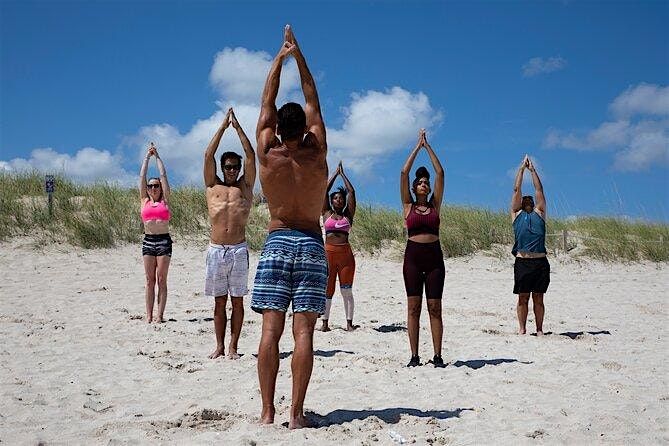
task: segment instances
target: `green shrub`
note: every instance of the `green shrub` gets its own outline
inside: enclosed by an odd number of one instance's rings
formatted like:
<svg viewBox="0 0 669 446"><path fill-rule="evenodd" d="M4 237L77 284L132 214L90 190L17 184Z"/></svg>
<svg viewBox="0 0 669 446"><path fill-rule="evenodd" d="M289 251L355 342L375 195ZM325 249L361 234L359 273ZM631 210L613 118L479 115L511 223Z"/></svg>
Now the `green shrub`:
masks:
<svg viewBox="0 0 669 446"><path fill-rule="evenodd" d="M142 237L142 223L140 217L140 200L136 189L120 187L109 183L86 185L76 184L62 176L57 176L52 209L50 214L44 190L44 175L35 172L16 174L0 173L0 240L15 236L34 235L51 240L64 241L83 248L112 247L119 243L138 243ZM609 217L586 217L573 220L548 219L546 246L551 253L563 251L562 231L568 231L568 250L576 254L609 261L627 261L650 260L658 262L669 260L669 225L631 221ZM440 240L446 257L468 255L484 249L501 255L509 251L514 238L508 212L458 206L444 205L441 212ZM355 250L374 252L391 243L398 247L405 245L406 235L402 214L397 210L360 204L357 209L350 240ZM204 188L185 186L173 189L170 201L171 215L170 230L179 237L201 241L206 240L210 234ZM251 249L258 250L263 246L267 231L269 216L266 206L255 196L247 227L247 240Z"/></svg>

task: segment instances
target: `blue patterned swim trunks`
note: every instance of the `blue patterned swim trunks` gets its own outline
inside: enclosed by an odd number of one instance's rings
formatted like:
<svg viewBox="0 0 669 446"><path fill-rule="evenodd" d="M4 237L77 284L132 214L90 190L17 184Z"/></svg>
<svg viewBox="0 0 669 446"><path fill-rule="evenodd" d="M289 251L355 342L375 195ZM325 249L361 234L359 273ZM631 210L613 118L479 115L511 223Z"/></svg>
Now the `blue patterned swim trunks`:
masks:
<svg viewBox="0 0 669 446"><path fill-rule="evenodd" d="M327 261L321 236L310 232L294 230L277 230L269 233L259 260L252 293L251 308L255 311L261 313L265 310L276 310L286 312L292 300L293 313L304 312L314 312L320 315L325 313L325 291L327 283Z"/></svg>

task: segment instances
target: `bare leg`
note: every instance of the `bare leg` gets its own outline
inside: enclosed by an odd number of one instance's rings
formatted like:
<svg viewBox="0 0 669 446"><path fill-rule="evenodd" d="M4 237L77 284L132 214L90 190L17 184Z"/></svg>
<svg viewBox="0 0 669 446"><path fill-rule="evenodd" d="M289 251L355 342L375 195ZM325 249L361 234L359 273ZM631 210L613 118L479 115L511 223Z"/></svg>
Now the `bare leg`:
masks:
<svg viewBox="0 0 669 446"><path fill-rule="evenodd" d="M169 256L161 256L157 257L157 269L158 299L158 315L155 322L160 323L164 322L164 313L166 305L167 293L167 278L171 257Z"/></svg>
<svg viewBox="0 0 669 446"><path fill-rule="evenodd" d="M330 331L329 324L328 324L330 312L331 310L332 300L332 296L328 296L330 297L326 297L326 309L325 313L322 318L322 325L319 331L326 332Z"/></svg>
<svg viewBox="0 0 669 446"><path fill-rule="evenodd" d="M284 329L285 321L285 313L280 311L272 310L263 310L263 321L261 338L258 350L258 360L257 365L262 401L261 424L270 424L274 422L275 409L274 404L274 398L276 381L279 365L279 351L278 344Z"/></svg>
<svg viewBox="0 0 669 446"><path fill-rule="evenodd" d="M215 297L214 318L214 325L217 345L213 353L209 355L209 359L215 359L225 354L224 342L227 319L226 307L227 301L227 296L219 296Z"/></svg>
<svg viewBox="0 0 669 446"><path fill-rule="evenodd" d="M243 297L231 297L232 306L231 325L231 339L228 350L228 358L233 359L239 359L238 350L238 342L240 335L244 317Z"/></svg>
<svg viewBox="0 0 669 446"><path fill-rule="evenodd" d="M428 312L429 314L431 330L434 352L435 356L441 357L443 331L442 310L442 299L427 299Z"/></svg>
<svg viewBox="0 0 669 446"><path fill-rule="evenodd" d="M344 305L347 322L347 331L353 331L358 327L353 324L354 306L354 301L353 297L352 288L347 287L345 288L341 288L341 292Z"/></svg>
<svg viewBox="0 0 669 446"><path fill-rule="evenodd" d="M545 309L543 301L544 293L532 293L533 307L535 317L537 336L543 336L543 322Z"/></svg>
<svg viewBox="0 0 669 446"><path fill-rule="evenodd" d="M155 256L144 255L143 257L146 279L145 292L146 314L146 319L147 323L151 323L153 319L153 310L155 298L156 272L156 266L157 264Z"/></svg>
<svg viewBox="0 0 669 446"><path fill-rule="evenodd" d="M293 314L293 334L295 345L291 365L293 385L292 388L292 400L289 425L289 429L297 429L309 426L303 412L303 405L311 375L313 366L313 336L315 324L318 317L318 313L308 312L301 312Z"/></svg>
<svg viewBox="0 0 669 446"><path fill-rule="evenodd" d="M528 306L530 295L530 293L520 293L518 296L517 310L517 314L519 325L519 334L522 335L526 334L526 324L528 313Z"/></svg>
<svg viewBox="0 0 669 446"><path fill-rule="evenodd" d="M407 326L411 351L412 357L418 356L419 331L421 310L422 306L422 296L408 296L408 303Z"/></svg>

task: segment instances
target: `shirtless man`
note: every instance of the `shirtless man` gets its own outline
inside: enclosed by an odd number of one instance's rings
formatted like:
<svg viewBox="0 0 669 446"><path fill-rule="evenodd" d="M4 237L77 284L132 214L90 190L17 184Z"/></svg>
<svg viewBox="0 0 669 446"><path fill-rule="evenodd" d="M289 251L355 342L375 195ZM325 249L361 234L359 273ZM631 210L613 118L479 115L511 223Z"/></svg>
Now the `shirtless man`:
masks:
<svg viewBox="0 0 669 446"><path fill-rule="evenodd" d="M303 405L313 366L313 336L316 320L325 310L325 291L327 280L327 263L319 222L327 182L326 145L326 134L315 84L290 27L286 25L283 45L271 65L262 96L261 110L256 132L261 184L266 197L270 214L269 233L259 262L255 279L251 307L263 316L262 334L258 351L258 371L262 401L261 424L273 424L275 415L274 398L279 362L278 344L284 328L286 311L292 300L294 349L291 362L292 376L292 402L290 412L289 429L308 427L303 411ZM306 104L305 109L295 103L287 103L277 111L275 103L279 87L282 64L289 56L293 56L297 63Z"/></svg>
<svg viewBox="0 0 669 446"><path fill-rule="evenodd" d="M530 158L526 155L517 171L511 203L511 216L515 238L512 253L515 257L514 272L514 294L518 294L517 313L519 325L519 334L525 335L529 300L531 294L535 317L537 336L543 335L544 304L543 299L550 282L550 266L546 256L545 238L546 202L542 184ZM536 206L533 196L523 196L521 191L524 169L530 170L536 196Z"/></svg>
<svg viewBox="0 0 669 446"><path fill-rule="evenodd" d="M231 337L228 352L229 359L239 359L237 348L244 316L243 297L248 291L247 285L249 264L245 230L252 204L254 183L256 175L255 154L250 142L230 107L224 120L206 149L204 164L204 175L208 212L211 226L210 245L207 253L205 287L205 295L215 299L214 314L214 323L217 346L209 358L214 359L225 354L224 342L227 318L226 307L228 294L232 300ZM244 166L244 174L239 177L243 157L234 152L225 152L221 157L222 180L217 176L215 154L223 134L229 124L236 130L245 153Z"/></svg>

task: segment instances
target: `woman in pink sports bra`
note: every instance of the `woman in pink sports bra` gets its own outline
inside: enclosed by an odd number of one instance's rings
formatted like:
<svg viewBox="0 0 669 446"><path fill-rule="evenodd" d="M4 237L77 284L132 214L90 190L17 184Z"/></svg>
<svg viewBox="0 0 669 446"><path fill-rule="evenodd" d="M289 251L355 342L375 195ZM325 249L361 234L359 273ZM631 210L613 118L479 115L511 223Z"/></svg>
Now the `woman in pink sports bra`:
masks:
<svg viewBox="0 0 669 446"><path fill-rule="evenodd" d="M145 294L146 306L146 319L148 323L154 322L162 324L165 309L167 294L167 277L172 251L172 240L169 233L169 221L171 216L168 204L170 190L164 165L158 154L155 145L151 143L140 171L139 187L141 203L141 216L144 227L144 237L142 245L142 251L146 280L146 290ZM160 178L153 177L146 180L146 175L150 156L155 156ZM158 307L158 314L153 318L156 284L158 289L157 299Z"/></svg>
<svg viewBox="0 0 669 446"><path fill-rule="evenodd" d="M423 288L427 302L434 352L432 363L435 367L445 367L441 354L443 329L442 316L442 297L445 274L443 255L439 239L440 211L444 187L444 171L438 158L426 139L425 130L421 128L418 142L408 158L401 172L400 181L401 197L408 237L403 266L403 274L407 296L407 326L411 351L411 358L408 367L421 365L418 350ZM418 168L410 190L409 175L414 161L421 148L425 148L436 174L436 179L431 197L430 176L425 166ZM416 200L411 195L412 190Z"/></svg>
<svg viewBox="0 0 669 446"><path fill-rule="evenodd" d="M355 270L355 259L348 240L348 236L351 228L356 207L355 190L344 172L341 161L335 172L328 182L323 207L322 216L326 236L325 249L328 262L328 275L326 293L326 308L325 313L322 317L322 324L321 331L330 331L328 323L330 310L335 289L336 278L339 276L340 289L343 301L347 323L346 331L353 331L356 327L353 323L354 305L352 287ZM338 174L342 179L346 188L341 187L334 192L329 193Z"/></svg>

